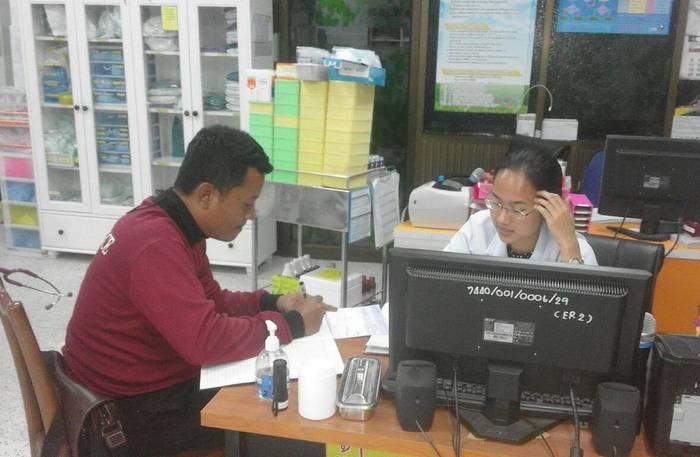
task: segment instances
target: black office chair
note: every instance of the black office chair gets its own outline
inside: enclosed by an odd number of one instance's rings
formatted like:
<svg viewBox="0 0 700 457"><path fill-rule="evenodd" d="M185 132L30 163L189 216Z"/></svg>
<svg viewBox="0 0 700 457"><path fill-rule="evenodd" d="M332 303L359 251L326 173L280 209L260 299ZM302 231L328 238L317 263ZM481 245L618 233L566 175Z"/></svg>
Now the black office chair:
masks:
<svg viewBox="0 0 700 457"><path fill-rule="evenodd" d="M645 311L651 312L653 293L656 277L663 264L664 254L664 246L660 244L604 236L585 233L584 235L594 251L599 265L604 266L638 269L649 271L653 276L647 293L648 301L645 305Z"/></svg>

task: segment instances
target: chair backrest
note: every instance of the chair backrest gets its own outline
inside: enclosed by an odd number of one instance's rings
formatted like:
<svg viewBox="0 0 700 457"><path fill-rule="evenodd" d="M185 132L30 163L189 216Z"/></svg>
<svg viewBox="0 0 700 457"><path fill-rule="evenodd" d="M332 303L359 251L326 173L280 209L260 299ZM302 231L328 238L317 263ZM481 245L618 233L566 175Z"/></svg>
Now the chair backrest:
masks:
<svg viewBox="0 0 700 457"><path fill-rule="evenodd" d="M660 244L590 234L586 233L585 237L593 249L599 265L606 266L637 269L649 271L653 275L647 295L648 300L645 304L645 311L651 312L653 297L653 292L657 274L663 265L664 253L664 246Z"/></svg>
<svg viewBox="0 0 700 457"><path fill-rule="evenodd" d="M593 206L598 207L599 203L603 164L606 151L602 150L594 154L584 169L584 171L580 191L588 197Z"/></svg>
<svg viewBox="0 0 700 457"><path fill-rule="evenodd" d="M60 457L75 457L79 455L80 426L84 423L87 414L94 408L111 399L94 393L74 381L63 365L60 353L53 351L42 353L22 303L12 300L0 279L0 318L8 341L19 382L26 417L31 457L40 457L46 436L58 412L61 412L65 422L65 434L57 452ZM223 450L184 452L171 457L223 457Z"/></svg>
<svg viewBox="0 0 700 457"><path fill-rule="evenodd" d="M12 355L18 378L26 417L31 456L36 457L40 456L46 434L59 408L59 402L54 386L53 379L45 363L36 338L21 302L13 302L0 280L0 316Z"/></svg>

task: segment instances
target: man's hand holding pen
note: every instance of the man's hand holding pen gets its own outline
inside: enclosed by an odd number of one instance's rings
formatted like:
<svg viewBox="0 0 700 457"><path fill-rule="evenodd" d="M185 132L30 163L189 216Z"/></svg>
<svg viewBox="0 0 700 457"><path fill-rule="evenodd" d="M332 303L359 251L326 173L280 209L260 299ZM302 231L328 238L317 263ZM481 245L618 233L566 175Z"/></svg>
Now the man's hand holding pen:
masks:
<svg viewBox="0 0 700 457"><path fill-rule="evenodd" d="M277 302L277 307L281 312L285 312L294 310L300 313L304 322L305 334L307 336L318 332L324 315L326 311L334 312L338 310L335 307L324 303L322 297L317 295L307 295L301 292L285 295L280 297Z"/></svg>

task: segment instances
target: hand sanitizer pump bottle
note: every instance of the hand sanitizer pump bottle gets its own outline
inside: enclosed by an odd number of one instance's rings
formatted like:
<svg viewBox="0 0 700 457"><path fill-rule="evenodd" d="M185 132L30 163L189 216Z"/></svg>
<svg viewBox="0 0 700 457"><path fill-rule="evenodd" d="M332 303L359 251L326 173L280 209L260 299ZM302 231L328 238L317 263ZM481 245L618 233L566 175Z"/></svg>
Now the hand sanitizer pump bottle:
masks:
<svg viewBox="0 0 700 457"><path fill-rule="evenodd" d="M284 359L289 367L289 361L287 355L280 347L279 339L275 334L277 327L275 323L269 319L265 321L269 334L265 341L265 347L257 357L255 369L256 377L256 389L258 397L265 400L272 400L274 387L273 376L273 364L276 359ZM289 383L289 370L287 370L287 386Z"/></svg>

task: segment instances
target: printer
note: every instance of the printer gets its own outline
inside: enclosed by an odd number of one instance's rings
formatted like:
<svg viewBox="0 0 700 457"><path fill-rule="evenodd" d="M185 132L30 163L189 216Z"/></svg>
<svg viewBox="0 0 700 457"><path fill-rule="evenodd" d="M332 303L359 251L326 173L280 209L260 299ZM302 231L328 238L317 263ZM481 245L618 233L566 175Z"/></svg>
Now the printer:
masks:
<svg viewBox="0 0 700 457"><path fill-rule="evenodd" d="M410 193L408 205L409 218L413 226L429 228L450 229L459 229L467 220L470 214L472 197L472 187L478 180L477 170L469 177L461 177L447 178L439 175L436 180L428 182L417 187Z"/></svg>
<svg viewBox="0 0 700 457"><path fill-rule="evenodd" d="M644 424L649 444L655 454L667 457L696 456L700 455L700 338L687 335L658 335L653 347L646 406L644 412Z"/></svg>

